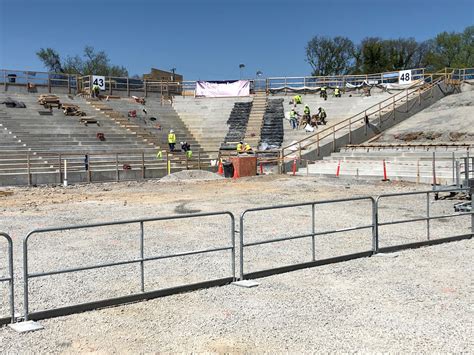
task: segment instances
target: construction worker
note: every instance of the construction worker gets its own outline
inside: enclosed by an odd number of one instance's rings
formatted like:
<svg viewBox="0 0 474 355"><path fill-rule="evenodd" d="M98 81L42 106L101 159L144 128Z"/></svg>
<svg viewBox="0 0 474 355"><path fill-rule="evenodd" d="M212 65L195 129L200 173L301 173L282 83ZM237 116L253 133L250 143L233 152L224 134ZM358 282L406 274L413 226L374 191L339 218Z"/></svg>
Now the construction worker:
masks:
<svg viewBox="0 0 474 355"><path fill-rule="evenodd" d="M320 98L324 98L324 100L327 100L327 95L326 86L322 86L324 87L321 87L320 94Z"/></svg>
<svg viewBox="0 0 474 355"><path fill-rule="evenodd" d="M301 104L302 102L302 100L301 95L297 94L299 95L295 95L293 98L294 104Z"/></svg>
<svg viewBox="0 0 474 355"><path fill-rule="evenodd" d="M294 108L292 108L290 112L289 117L290 124L292 129L296 129L297 127L297 118L298 114L296 112Z"/></svg>
<svg viewBox="0 0 474 355"><path fill-rule="evenodd" d="M247 143L245 143L244 148L244 152L251 152L252 150L251 146Z"/></svg>
<svg viewBox="0 0 474 355"><path fill-rule="evenodd" d="M168 137L168 142L171 153L172 151L173 153L174 149L176 142L176 136L173 129L172 128L169 132Z"/></svg>
<svg viewBox="0 0 474 355"><path fill-rule="evenodd" d="M334 97L341 97L341 95L339 87L337 86L334 90Z"/></svg>
<svg viewBox="0 0 474 355"><path fill-rule="evenodd" d="M244 151L244 146L242 141L240 141L237 145L236 149L237 153L240 153Z"/></svg>
<svg viewBox="0 0 474 355"><path fill-rule="evenodd" d="M99 97L100 88L99 85L95 84L92 87L92 97L100 98Z"/></svg>
<svg viewBox="0 0 474 355"><path fill-rule="evenodd" d="M327 115L325 111L322 107L319 107L318 109L319 123L326 125L327 121L326 120Z"/></svg>
<svg viewBox="0 0 474 355"><path fill-rule="evenodd" d="M306 104L305 103L303 112L305 116L310 116L310 109L308 105Z"/></svg>

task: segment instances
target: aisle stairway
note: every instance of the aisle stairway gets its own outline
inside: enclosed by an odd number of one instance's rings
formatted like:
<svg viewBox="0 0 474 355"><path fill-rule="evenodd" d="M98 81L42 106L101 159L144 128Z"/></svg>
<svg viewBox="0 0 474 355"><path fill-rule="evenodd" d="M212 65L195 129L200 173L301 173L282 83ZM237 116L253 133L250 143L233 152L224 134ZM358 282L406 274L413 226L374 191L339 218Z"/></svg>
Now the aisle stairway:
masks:
<svg viewBox="0 0 474 355"><path fill-rule="evenodd" d="M230 146L231 149L235 149L237 142L243 141L247 127L248 122L250 113L252 108L252 102L236 102L227 121L229 128L221 148L224 147Z"/></svg>
<svg viewBox="0 0 474 355"><path fill-rule="evenodd" d="M271 148L276 149L280 148L283 141L283 122L284 118L283 103L283 99L269 99L266 108L263 119L263 125L261 131L261 144L267 145Z"/></svg>
<svg viewBox="0 0 474 355"><path fill-rule="evenodd" d="M266 94L263 90L262 92L256 92L253 98L252 109L248 121L247 128L245 134L244 141L250 145L254 149L258 148L260 142L261 136L261 131L263 124L263 119L266 107L267 102L267 98Z"/></svg>

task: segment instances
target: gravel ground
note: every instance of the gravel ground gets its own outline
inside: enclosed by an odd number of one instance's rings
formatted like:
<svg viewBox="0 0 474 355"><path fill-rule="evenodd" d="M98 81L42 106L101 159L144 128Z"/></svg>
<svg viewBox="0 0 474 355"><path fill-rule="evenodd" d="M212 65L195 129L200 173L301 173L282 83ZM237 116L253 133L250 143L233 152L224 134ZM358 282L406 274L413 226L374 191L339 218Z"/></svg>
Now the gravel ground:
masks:
<svg viewBox="0 0 474 355"><path fill-rule="evenodd" d="M472 351L472 241L464 241L320 267L261 279L262 284L253 290L229 286L178 295L141 303L43 321L45 330L20 336L7 328L0 329L0 350L23 352L28 349L37 352L152 352L197 351L201 352L290 351ZM192 213L230 210L237 218L244 209L260 206L429 189L406 183L371 183L340 180L267 176L234 180L199 181L187 180L165 183L158 181L115 183L67 187L13 188L14 195L1 197L0 230L10 233L14 240L17 286L21 281L21 241L28 231L41 227ZM29 245L30 273L139 257L138 224L129 225L61 233L50 233L32 237ZM133 265L34 279L30 285L31 311L139 292L139 266ZM220 216L211 218L145 223L145 255L148 256L230 245L229 217ZM146 263L146 291L219 277L230 276L230 252L218 252L203 256L183 257ZM311 207L248 214L245 218L245 240L249 242L310 232ZM311 260L311 243L308 239L245 248L245 271L251 271ZM323 231L370 223L371 211L368 201L316 206L316 231ZM318 236L315 241L317 259L371 249L370 229L355 232ZM382 202L379 219L385 221L420 216L425 213L426 201L421 197L398 197ZM426 223L413 223L381 228L381 246L426 239ZM431 223L432 238L467 233L470 223L466 216ZM452 213L453 200L430 201L431 214ZM18 310L22 309L22 293L18 286L16 292ZM0 314L6 315L6 295L4 291L0 308ZM4 262L0 267L0 276L5 272Z"/></svg>

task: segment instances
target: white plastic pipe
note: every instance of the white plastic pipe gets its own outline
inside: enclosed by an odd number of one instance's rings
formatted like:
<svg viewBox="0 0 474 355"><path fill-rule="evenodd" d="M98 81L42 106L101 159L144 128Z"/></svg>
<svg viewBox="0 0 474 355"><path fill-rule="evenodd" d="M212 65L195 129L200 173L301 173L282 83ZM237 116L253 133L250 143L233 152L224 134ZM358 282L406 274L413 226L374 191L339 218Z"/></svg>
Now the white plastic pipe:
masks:
<svg viewBox="0 0 474 355"><path fill-rule="evenodd" d="M67 187L68 186L67 177L67 161L65 158L64 163L64 180L63 178L64 187Z"/></svg>

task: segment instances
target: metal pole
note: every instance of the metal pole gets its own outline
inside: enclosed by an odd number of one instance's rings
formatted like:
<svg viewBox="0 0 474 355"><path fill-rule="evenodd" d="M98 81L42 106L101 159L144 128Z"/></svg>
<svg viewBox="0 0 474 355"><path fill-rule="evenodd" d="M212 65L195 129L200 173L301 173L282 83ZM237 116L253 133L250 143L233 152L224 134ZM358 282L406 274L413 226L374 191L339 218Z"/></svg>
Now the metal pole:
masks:
<svg viewBox="0 0 474 355"><path fill-rule="evenodd" d="M67 177L67 159L64 159L64 174L63 183L64 187L67 187L68 186Z"/></svg>
<svg viewBox="0 0 474 355"><path fill-rule="evenodd" d="M23 278L24 292L24 321L28 321L29 306L28 289L28 260L27 239L24 239L23 244Z"/></svg>
<svg viewBox="0 0 474 355"><path fill-rule="evenodd" d="M426 203L427 211L427 218L428 216L427 223L427 240L430 240L430 218L429 220L430 214L429 196L429 192L426 193L427 199L427 205Z"/></svg>
<svg viewBox="0 0 474 355"><path fill-rule="evenodd" d="M234 281L236 280L236 276L235 278L236 272L236 267L235 262L236 258L235 241L235 220L233 215L230 215L231 221L231 241L232 245L231 256L231 260L232 276Z"/></svg>
<svg viewBox="0 0 474 355"><path fill-rule="evenodd" d="M10 292L9 296L10 300L11 316L11 323L14 323L15 319L14 294L14 281L13 260L13 247L11 239L7 239L8 243L8 257L9 259L8 263L9 273L10 281L9 279L10 288Z"/></svg>
<svg viewBox="0 0 474 355"><path fill-rule="evenodd" d="M452 152L452 182L454 185L455 181L455 154L456 153Z"/></svg>
<svg viewBox="0 0 474 355"><path fill-rule="evenodd" d="M141 155L142 159L142 179L145 179L145 162L144 153L143 151Z"/></svg>
<svg viewBox="0 0 474 355"><path fill-rule="evenodd" d="M435 163L436 165L435 158L435 152L433 152L432 159L432 165L433 181L433 186L436 186L437 185L436 172Z"/></svg>
<svg viewBox="0 0 474 355"><path fill-rule="evenodd" d="M116 162L116 181L119 182L119 167L118 169L119 161L119 155L120 154L116 153L115 162Z"/></svg>
<svg viewBox="0 0 474 355"><path fill-rule="evenodd" d="M28 181L28 185L31 186L32 182L31 172L30 155L30 153L27 153L27 167Z"/></svg>
<svg viewBox="0 0 474 355"><path fill-rule="evenodd" d="M372 246L373 252L374 254L378 253L379 245L379 239L378 218L378 206L379 200L377 199L376 201L372 200Z"/></svg>
<svg viewBox="0 0 474 355"><path fill-rule="evenodd" d="M240 280L244 280L244 255L243 257L244 249L244 229L243 216L241 216L240 219L239 233L240 239L239 247L240 249L240 258L239 262L240 268Z"/></svg>
<svg viewBox="0 0 474 355"><path fill-rule="evenodd" d="M144 224L142 220L140 223L140 257L141 261L140 261L141 281L141 292L144 292L145 288L144 275Z"/></svg>
<svg viewBox="0 0 474 355"><path fill-rule="evenodd" d="M61 178L62 180L62 160L61 153L59 153L58 155L58 159L59 175L59 183L62 183Z"/></svg>
<svg viewBox="0 0 474 355"><path fill-rule="evenodd" d="M316 260L315 249L315 212L315 204L312 204L312 261L314 261Z"/></svg>

